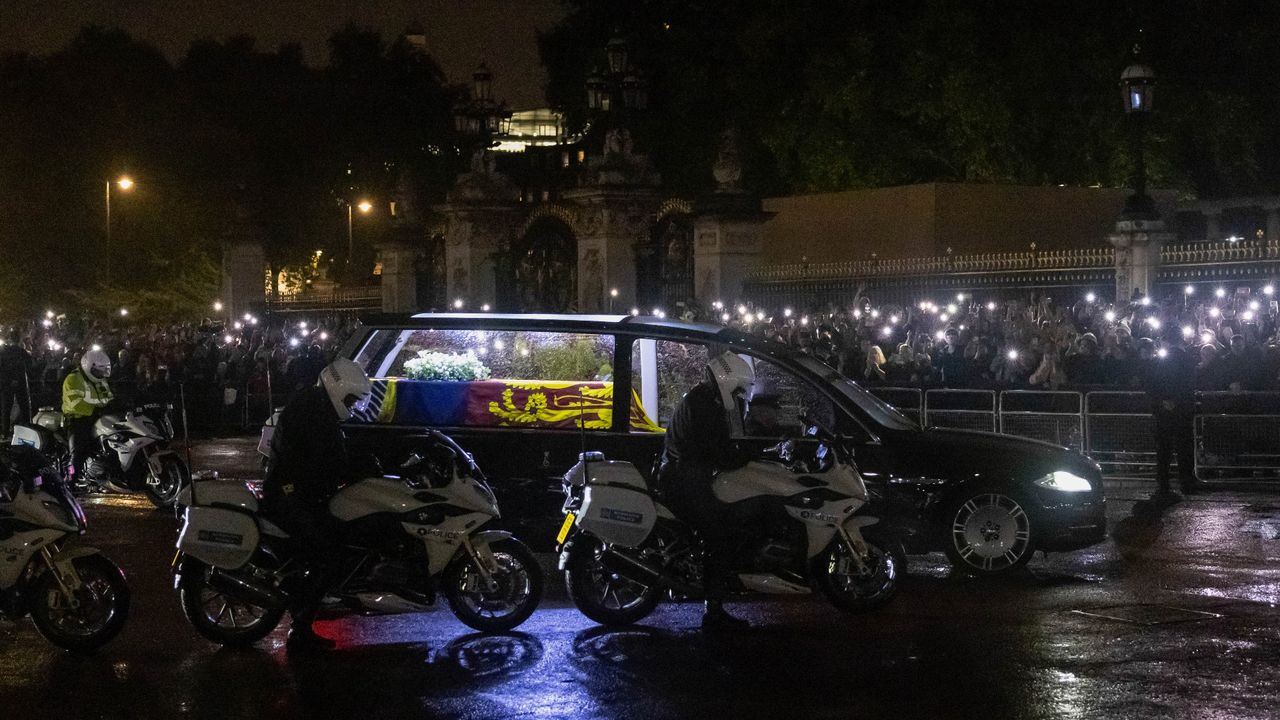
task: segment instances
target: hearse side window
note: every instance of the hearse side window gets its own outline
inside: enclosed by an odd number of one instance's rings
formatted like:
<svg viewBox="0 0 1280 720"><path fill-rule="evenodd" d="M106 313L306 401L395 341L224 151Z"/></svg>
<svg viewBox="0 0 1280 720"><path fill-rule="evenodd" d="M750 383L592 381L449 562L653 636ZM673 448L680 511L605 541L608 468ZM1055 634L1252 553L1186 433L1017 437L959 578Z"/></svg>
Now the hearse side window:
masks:
<svg viewBox="0 0 1280 720"><path fill-rule="evenodd" d="M668 427L677 405L686 393L705 378L708 359L718 346L711 347L702 344L640 338L634 341L632 355L632 387L639 400L638 404L644 415L657 424L649 430L658 433Z"/></svg>
<svg viewBox="0 0 1280 720"><path fill-rule="evenodd" d="M611 335L536 331L419 329L402 330L392 346L369 371L375 382L374 401L367 422L436 427L511 427L553 429L577 429L580 424L588 431L610 430L614 414L613 369L615 338Z"/></svg>
<svg viewBox="0 0 1280 720"><path fill-rule="evenodd" d="M756 379L754 396L774 396L778 409L776 415L778 427L777 432L763 430L757 423L748 423L748 435L759 436L781 436L785 434L795 437L800 436L804 429L799 417L806 414L828 428L835 428L835 407L830 398L820 392L810 384L789 371L770 361L748 357L754 368ZM755 414L748 408L748 420ZM769 417L764 413L758 413L757 422L760 416ZM755 432L751 431L750 426L755 424Z"/></svg>

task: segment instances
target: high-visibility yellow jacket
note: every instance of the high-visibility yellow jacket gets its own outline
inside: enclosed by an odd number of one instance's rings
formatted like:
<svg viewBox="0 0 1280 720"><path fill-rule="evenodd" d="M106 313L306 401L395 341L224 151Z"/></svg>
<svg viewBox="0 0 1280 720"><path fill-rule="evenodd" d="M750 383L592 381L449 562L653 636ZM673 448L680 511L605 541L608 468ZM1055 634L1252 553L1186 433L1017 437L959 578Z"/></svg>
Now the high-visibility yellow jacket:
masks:
<svg viewBox="0 0 1280 720"><path fill-rule="evenodd" d="M62 401L62 412L67 419L72 419L88 417L111 401L114 396L107 381L93 378L78 369L66 377L63 384Z"/></svg>

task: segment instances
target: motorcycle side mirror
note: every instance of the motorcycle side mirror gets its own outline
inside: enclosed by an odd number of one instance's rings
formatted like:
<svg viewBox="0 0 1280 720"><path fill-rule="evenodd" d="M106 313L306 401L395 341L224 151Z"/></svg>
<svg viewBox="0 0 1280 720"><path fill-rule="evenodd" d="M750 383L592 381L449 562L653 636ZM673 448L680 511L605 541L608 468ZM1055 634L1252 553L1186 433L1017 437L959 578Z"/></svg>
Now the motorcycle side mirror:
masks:
<svg viewBox="0 0 1280 720"><path fill-rule="evenodd" d="M421 463L423 459L416 451L407 458L405 462L400 465L401 469L409 469Z"/></svg>

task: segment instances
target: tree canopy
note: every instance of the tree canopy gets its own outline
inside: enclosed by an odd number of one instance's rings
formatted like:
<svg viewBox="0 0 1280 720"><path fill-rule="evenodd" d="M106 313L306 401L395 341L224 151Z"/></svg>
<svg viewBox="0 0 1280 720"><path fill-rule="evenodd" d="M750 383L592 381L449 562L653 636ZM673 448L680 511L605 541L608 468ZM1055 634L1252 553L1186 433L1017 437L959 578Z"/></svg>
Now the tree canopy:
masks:
<svg viewBox="0 0 1280 720"><path fill-rule="evenodd" d="M276 267L303 261L317 248L342 259L346 251L346 204L365 197L384 201L403 171L412 173L424 203L441 198L459 162L452 138L450 111L457 94L430 56L402 41L387 43L377 34L349 26L331 37L331 57L324 67L307 66L297 46L260 50L249 36L193 43L184 57L172 65L155 48L120 31L89 27L62 50L46 56L15 54L0 59L0 188L0 303L5 314L54 302L108 303L147 291L158 309L204 309L217 291L216 265L222 242L251 227L265 242L269 261ZM111 248L106 248L105 185L125 173L137 182L129 191L111 190ZM348 272L368 275L373 253L365 242ZM367 239L385 218L361 218ZM112 271L109 291L104 282L108 252Z"/></svg>
<svg viewBox="0 0 1280 720"><path fill-rule="evenodd" d="M616 33L628 40L637 66L651 78L651 110L641 124L646 145L674 190L694 192L707 189L718 133L734 126L748 146L748 184L763 193L823 191L936 181L1125 186L1131 175L1133 158L1119 101L1118 78L1137 42L1158 76L1157 102L1146 147L1151 184L1203 197L1280 191L1280 94L1276 90L1280 59L1272 50L1274 29L1280 26L1280 5L1260 0L1225 3L1086 0L1068 3L857 0L566 0L567 17L539 40L553 104L565 108L578 128L586 121L583 81L594 67L604 67L604 44Z"/></svg>

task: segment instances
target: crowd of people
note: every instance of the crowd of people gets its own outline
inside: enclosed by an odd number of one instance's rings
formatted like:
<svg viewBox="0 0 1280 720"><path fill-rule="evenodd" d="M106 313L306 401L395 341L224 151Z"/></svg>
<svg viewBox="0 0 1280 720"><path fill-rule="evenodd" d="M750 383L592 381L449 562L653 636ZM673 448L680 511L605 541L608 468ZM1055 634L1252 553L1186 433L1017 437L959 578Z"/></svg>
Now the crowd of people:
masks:
<svg viewBox="0 0 1280 720"><path fill-rule="evenodd" d="M314 385L322 369L349 334L357 321L349 315L305 317L290 314L261 318L251 314L235 319L206 318L198 321L165 323L135 323L122 316L112 321L82 319L49 311L44 317L0 327L0 383L3 423L6 427L14 418L28 415L27 398L35 405L56 405L63 378L77 366L83 353L95 348L106 352L113 364L111 381L118 394L136 401L171 398L180 383L188 399L217 398L232 406L247 395L263 398L263 408L270 408L268 397L285 397L298 388Z"/></svg>
<svg viewBox="0 0 1280 720"><path fill-rule="evenodd" d="M1144 390L1153 364L1174 352L1194 366L1194 386L1201 391L1247 391L1280 390L1280 340L1277 336L1278 311L1272 286L1231 293L1224 288L1199 289L1188 286L1181 297L1164 300L1136 297L1130 303L1110 304L1088 292L1067 305L1047 296L1011 301L984 300L964 294L906 304L876 303L861 293L848 305L769 308L746 304L731 306L720 303L693 315L730 325L750 334L767 337L810 353L861 383L873 386L1040 389L1103 387Z"/></svg>

